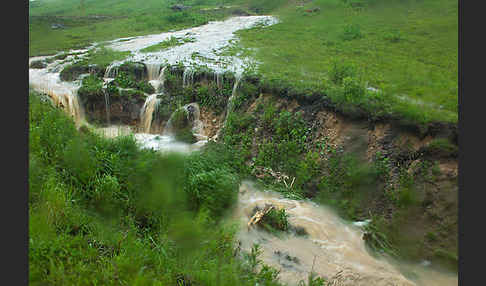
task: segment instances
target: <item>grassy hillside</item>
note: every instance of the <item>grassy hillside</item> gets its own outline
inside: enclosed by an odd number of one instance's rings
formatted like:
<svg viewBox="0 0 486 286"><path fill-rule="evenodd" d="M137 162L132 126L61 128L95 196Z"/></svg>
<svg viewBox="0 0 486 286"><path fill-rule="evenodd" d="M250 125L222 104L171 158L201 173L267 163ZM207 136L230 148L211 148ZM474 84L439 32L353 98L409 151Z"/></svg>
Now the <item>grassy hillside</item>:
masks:
<svg viewBox="0 0 486 286"><path fill-rule="evenodd" d="M287 82L295 88L308 91L316 90L332 96L334 86L342 84L338 80L348 76L362 84L383 90L385 94L381 95L384 99L379 109L388 109L415 122L444 121L457 123L458 101L458 0L441 0L419 1L412 0L396 1L365 0L357 1L333 0L316 0L296 3L292 1L273 12L280 17L281 23L270 27L253 29L239 32L245 52L253 55L261 62L260 71L269 81L274 80ZM343 99L335 94L335 101L341 100L348 104L361 104L350 99ZM353 8L350 2L362 4Z"/></svg>
<svg viewBox="0 0 486 286"><path fill-rule="evenodd" d="M268 267L255 269L256 263L260 263L256 253L243 254L234 249L233 238L236 228L222 221L222 217L232 205L237 195L239 178L230 164L224 148L215 145L205 152L187 156L163 155L154 151L139 150L133 138L127 137L107 139L94 134L85 128L78 132L72 120L60 110L43 101L34 93L29 98L29 285L187 285L192 282L202 285L241 285L278 285L276 269Z"/></svg>

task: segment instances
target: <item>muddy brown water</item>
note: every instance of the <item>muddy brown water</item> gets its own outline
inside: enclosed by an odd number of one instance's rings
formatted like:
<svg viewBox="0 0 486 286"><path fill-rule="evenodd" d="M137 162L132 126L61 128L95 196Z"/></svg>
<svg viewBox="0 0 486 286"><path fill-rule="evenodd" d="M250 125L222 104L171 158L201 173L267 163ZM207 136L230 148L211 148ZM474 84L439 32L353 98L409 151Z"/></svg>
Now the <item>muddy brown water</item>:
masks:
<svg viewBox="0 0 486 286"><path fill-rule="evenodd" d="M308 274L312 271L324 278L332 285L374 285L378 286L393 285L401 286L410 285L439 285L443 286L458 285L457 275L438 272L421 265L400 264L383 258L377 258L369 253L362 238L363 231L360 227L341 219L330 209L305 200L293 200L285 198L279 193L258 190L252 182L245 181L240 185L238 204L233 214L233 218L241 224L241 229L237 235L237 239L241 242L241 250L249 252L254 243L258 243L262 251L260 258L268 265L280 270L279 277L281 281L290 285L296 285L302 280L307 281ZM254 227L248 229L247 224L256 206L261 208L266 204L271 204L279 208L284 208L289 216L289 223L295 227L303 227L308 232L308 236L297 236L293 234L286 234L277 236Z"/></svg>

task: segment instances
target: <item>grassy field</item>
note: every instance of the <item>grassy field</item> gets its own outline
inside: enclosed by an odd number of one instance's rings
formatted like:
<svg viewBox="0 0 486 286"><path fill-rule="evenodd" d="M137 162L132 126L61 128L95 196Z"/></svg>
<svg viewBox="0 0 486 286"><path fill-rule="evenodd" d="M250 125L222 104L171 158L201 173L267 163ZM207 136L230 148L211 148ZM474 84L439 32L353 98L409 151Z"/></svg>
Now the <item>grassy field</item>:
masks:
<svg viewBox="0 0 486 286"><path fill-rule="evenodd" d="M359 106L371 113L397 115L413 123L425 123L433 121L457 122L458 114L458 0L438 0L424 1L414 0L394 1L372 0L318 0L302 3L281 0L265 1L252 1L230 0L222 1L206 0L182 1L191 8L182 12L174 12L169 7L178 2L145 1L141 3L134 0L126 1L85 1L83 10L79 1L41 1L29 9L30 21L30 56L48 54L60 50L84 46L92 42L159 32L199 25L230 16L236 11L242 11L252 14L272 14L278 16L282 22L271 27L252 29L238 32L242 42L226 52L242 51L253 56L262 63L258 72L270 81L286 82L294 89L309 93L315 91L328 95L333 101L344 106ZM361 86L362 91L350 99L342 82L345 77L353 78L348 83ZM382 95L375 96L371 105L363 90L369 86L382 90ZM53 23L63 24L66 29L51 29ZM339 83L333 80L337 72L341 77ZM226 4L226 9L213 9ZM105 16L105 18L91 18L94 16ZM353 7L350 3L362 4Z"/></svg>
<svg viewBox="0 0 486 286"><path fill-rule="evenodd" d="M143 1L130 0L126 1L107 0L101 1L85 1L82 8L79 0L40 0L35 4L30 3L29 12L29 55L32 56L56 53L56 51L82 47L94 42L110 40L118 38L142 35L201 25L213 20L220 20L230 15L233 9L201 10L207 8L216 8L222 3L226 4L232 1L203 0L183 1L184 5L192 7L183 11L173 11L170 7L179 2L175 1L157 1L153 0ZM51 24L62 24L64 29L52 29Z"/></svg>
<svg viewBox="0 0 486 286"><path fill-rule="evenodd" d="M333 65L344 67L354 67L354 73L350 74L364 84L383 90L386 94L393 95L389 100L393 106L393 112L401 114L418 122L438 121L457 122L458 98L458 0L404 1L347 1L369 4L360 9L352 8L341 0L316 0L300 6L293 1L273 11L282 21L277 25L238 32L243 47L253 49L246 52L255 56L262 64L259 71L269 80L275 79L288 82L298 88L328 91L333 84L331 80ZM315 8L321 9L314 12L307 11Z"/></svg>

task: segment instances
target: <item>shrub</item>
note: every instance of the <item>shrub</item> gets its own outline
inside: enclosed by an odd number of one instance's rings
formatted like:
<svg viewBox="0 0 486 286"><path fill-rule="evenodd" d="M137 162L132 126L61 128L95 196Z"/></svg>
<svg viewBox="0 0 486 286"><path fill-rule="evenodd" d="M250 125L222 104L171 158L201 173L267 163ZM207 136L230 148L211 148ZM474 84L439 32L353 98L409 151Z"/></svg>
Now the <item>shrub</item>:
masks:
<svg viewBox="0 0 486 286"><path fill-rule="evenodd" d="M82 86L78 89L78 94L82 100L87 101L89 102L99 100L99 99L104 97L103 85L103 81L94 75L90 75L82 79Z"/></svg>
<svg viewBox="0 0 486 286"><path fill-rule="evenodd" d="M116 86L123 88L137 88L137 83L135 77L124 72L120 71L115 78L114 81L113 81Z"/></svg>
<svg viewBox="0 0 486 286"><path fill-rule="evenodd" d="M262 218L262 223L261 225L265 228L271 231L277 230L281 231L285 231L284 232L289 230L288 215L286 214L285 209L275 210L277 209L273 208Z"/></svg>
<svg viewBox="0 0 486 286"><path fill-rule="evenodd" d="M190 205L193 210L198 210L202 208L208 209L212 217L217 220L235 203L239 184L239 179L227 163L223 161L224 157L220 159L218 153L211 150L207 152L191 154L186 162L184 171L187 177L187 182L184 188L190 199Z"/></svg>

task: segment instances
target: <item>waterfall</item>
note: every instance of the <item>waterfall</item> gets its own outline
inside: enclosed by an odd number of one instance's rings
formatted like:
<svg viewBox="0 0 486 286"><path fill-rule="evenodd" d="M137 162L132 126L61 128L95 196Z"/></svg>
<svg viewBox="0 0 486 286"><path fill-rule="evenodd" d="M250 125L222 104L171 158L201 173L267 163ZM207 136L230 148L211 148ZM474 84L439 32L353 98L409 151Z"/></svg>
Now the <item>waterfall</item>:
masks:
<svg viewBox="0 0 486 286"><path fill-rule="evenodd" d="M235 78L235 82L233 86L232 93L228 100L226 111L225 119L223 127L226 123L226 120L228 116L229 113L232 112L233 106L233 101L236 94L236 93L241 77L239 76Z"/></svg>
<svg viewBox="0 0 486 286"><path fill-rule="evenodd" d="M107 67L105 71L104 78L114 78L118 75L119 67L120 64L116 62L113 62Z"/></svg>
<svg viewBox="0 0 486 286"><path fill-rule="evenodd" d="M235 81L233 87L231 96L229 97L225 113L225 118L223 123L223 127L218 130L216 135L215 138L219 138L222 130L226 125L227 119L230 112L232 112L233 106L233 102L235 95L236 97L236 93L240 80L241 80L241 76L240 74L236 74L235 77Z"/></svg>
<svg viewBox="0 0 486 286"><path fill-rule="evenodd" d="M161 70L159 64L159 68L155 68L152 70L150 70L147 65L147 69L149 70L149 83L153 86L156 91L156 93L159 92L163 92L163 90L165 79L165 72L168 66L164 66Z"/></svg>
<svg viewBox="0 0 486 286"><path fill-rule="evenodd" d="M220 90L222 88L223 80L223 73L219 71L216 71L214 74L214 80L217 84L217 86Z"/></svg>
<svg viewBox="0 0 486 286"><path fill-rule="evenodd" d="M106 89L103 89L103 91L105 99L105 108L107 120L108 124L110 124L110 110L109 103L110 105L109 100L109 94Z"/></svg>
<svg viewBox="0 0 486 286"><path fill-rule="evenodd" d="M145 63L146 69L147 67L148 79L149 81L156 80L159 78L160 72L161 64L157 63Z"/></svg>
<svg viewBox="0 0 486 286"><path fill-rule="evenodd" d="M148 96L141 110L140 121L142 125L143 131L143 132L148 133L150 133L150 130L153 117L153 113L154 111L157 107L160 102L160 99L156 97L159 94L153 94L149 96Z"/></svg>
<svg viewBox="0 0 486 286"><path fill-rule="evenodd" d="M50 73L47 68L43 69L29 69L29 83L32 88L37 91L45 94L49 96L54 104L63 108L73 119L78 127L84 119L84 112L77 94L80 84L78 81L72 82L65 82L60 80L59 73Z"/></svg>
<svg viewBox="0 0 486 286"><path fill-rule="evenodd" d="M193 79L195 71L189 68L185 68L184 72L183 73L183 86L184 88L192 85L193 83Z"/></svg>
<svg viewBox="0 0 486 286"><path fill-rule="evenodd" d="M72 116L77 126L83 121L84 121L84 112L81 105L79 101L79 98L77 94L77 90L74 91L67 95L68 101L69 102L68 107L70 115Z"/></svg>

